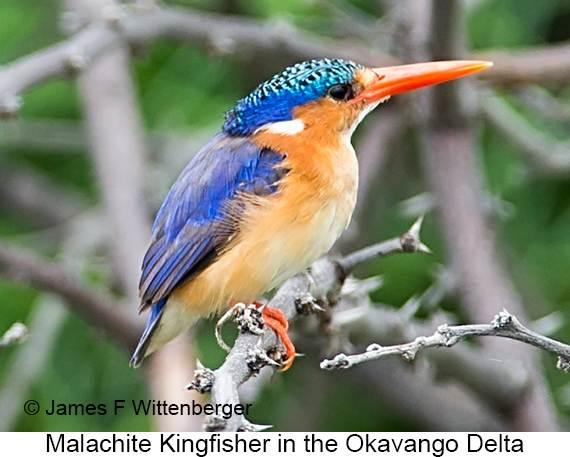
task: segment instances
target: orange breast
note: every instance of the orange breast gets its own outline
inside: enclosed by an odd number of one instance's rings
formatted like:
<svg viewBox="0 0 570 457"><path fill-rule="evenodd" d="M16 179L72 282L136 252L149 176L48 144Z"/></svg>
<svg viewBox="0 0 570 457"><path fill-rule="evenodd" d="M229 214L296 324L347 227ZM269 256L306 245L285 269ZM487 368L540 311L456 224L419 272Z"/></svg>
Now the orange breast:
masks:
<svg viewBox="0 0 570 457"><path fill-rule="evenodd" d="M312 109L297 114L306 124L306 129L293 135L286 135L265 130L258 132L253 139L259 144L287 155L284 165L289 171L283 181L279 192L269 197L256 197L257 201L249 205L243 216L239 232L229 248L211 265L191 281L173 291L169 303L178 302L193 314L206 315L218 311L238 302L250 303L264 292L277 286L302 270L328 251L349 223L356 201L358 177L358 164L345 129L333 128L322 120L315 123L311 120Z"/></svg>

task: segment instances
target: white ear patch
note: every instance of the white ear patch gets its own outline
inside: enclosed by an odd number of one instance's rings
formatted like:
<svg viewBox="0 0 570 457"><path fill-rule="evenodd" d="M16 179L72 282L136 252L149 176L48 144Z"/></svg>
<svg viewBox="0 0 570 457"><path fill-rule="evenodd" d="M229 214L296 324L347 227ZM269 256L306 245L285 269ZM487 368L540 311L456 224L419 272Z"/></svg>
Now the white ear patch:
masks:
<svg viewBox="0 0 570 457"><path fill-rule="evenodd" d="M258 131L264 130L274 134L285 135L293 135L304 131L305 125L302 120L298 119L292 119L294 120L284 121L278 122L268 123L260 127Z"/></svg>

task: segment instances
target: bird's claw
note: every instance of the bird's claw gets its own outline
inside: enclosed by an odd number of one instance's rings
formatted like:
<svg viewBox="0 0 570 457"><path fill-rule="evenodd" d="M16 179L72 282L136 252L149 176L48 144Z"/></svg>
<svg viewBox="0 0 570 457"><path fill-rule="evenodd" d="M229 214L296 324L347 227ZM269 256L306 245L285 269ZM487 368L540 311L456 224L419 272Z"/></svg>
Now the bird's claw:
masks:
<svg viewBox="0 0 570 457"><path fill-rule="evenodd" d="M262 313L264 323L275 331L280 338L286 349L285 360L281 361L281 365L282 367L280 371L286 371L291 367L296 355L296 350L287 332L289 324L282 311L267 306L263 306Z"/></svg>
<svg viewBox="0 0 570 457"><path fill-rule="evenodd" d="M221 332L223 325L230 320L235 320L241 334L246 331L259 335L263 333L263 325L267 325L275 331L283 343L286 350L285 355L280 354L275 358L280 361L281 371L285 371L290 368L297 354L294 346L287 332L289 325L287 320L284 315L280 310L272 308L255 301L252 305L247 306L243 303L238 303L224 314L219 320L216 325L215 333L219 345L228 352L232 349L225 343L222 337ZM268 357L274 364L277 360ZM264 359L265 364L271 363ZM286 360L281 360L284 356Z"/></svg>

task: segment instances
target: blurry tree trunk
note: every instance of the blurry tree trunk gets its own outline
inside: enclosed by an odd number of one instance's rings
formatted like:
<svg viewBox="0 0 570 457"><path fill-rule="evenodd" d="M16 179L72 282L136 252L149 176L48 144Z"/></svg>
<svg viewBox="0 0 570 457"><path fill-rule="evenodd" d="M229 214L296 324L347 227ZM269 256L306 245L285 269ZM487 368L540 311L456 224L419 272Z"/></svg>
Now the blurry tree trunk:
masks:
<svg viewBox="0 0 570 457"><path fill-rule="evenodd" d="M129 72L128 50L124 44L107 52L85 70L78 80L85 113L86 125L108 222L112 228L113 237L109 249L122 290L128 296L132 313L137 313L138 303L137 287L143 255L148 245L151 224L145 212L145 200L143 194L145 179L145 151L143 129ZM187 336L182 336L171 343L169 347L160 351L146 362L150 366L146 369L152 398L169 403L185 403L197 393L181 390L193 374L193 365ZM201 424L199 418L170 415L153 416L159 431L179 431L200 430ZM100 0L88 2L74 0L78 8L87 7L79 10L80 16L86 16L92 21L106 20L103 16L109 8L118 7L112 0Z"/></svg>
<svg viewBox="0 0 570 457"><path fill-rule="evenodd" d="M483 194L480 172L476 157L476 145L473 118L472 94L464 81L454 81L425 91L422 95L422 132L427 178L434 194L445 240L447 244L452 269L457 278L459 290L465 312L474 322L489 323L496 314L504 308L520 316L524 315L519 298L502 266L494 244L494 236L483 211ZM501 358L506 368L521 372L516 366L522 363L528 380L528 393L511 410L513 429L520 431L550 431L558 429L553 406L547 392L536 350L516 342L492 338L482 341L493 358ZM430 19L430 26L420 28L428 31L419 60L435 60L462 59L465 54L463 43L465 39L462 2L458 0L439 0L431 2L431 15L424 15L421 20Z"/></svg>

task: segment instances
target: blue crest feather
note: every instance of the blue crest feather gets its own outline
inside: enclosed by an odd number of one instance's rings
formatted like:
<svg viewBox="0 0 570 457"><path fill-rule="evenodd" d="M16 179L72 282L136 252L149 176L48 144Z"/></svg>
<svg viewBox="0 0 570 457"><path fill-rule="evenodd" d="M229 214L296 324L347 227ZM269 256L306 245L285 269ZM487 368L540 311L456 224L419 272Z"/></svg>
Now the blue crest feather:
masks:
<svg viewBox="0 0 570 457"><path fill-rule="evenodd" d="M292 120L292 109L305 103L316 100L324 96L329 88L335 84L347 84L353 81L356 69L361 68L359 64L338 59L323 59L303 62L290 67L259 86L250 95L239 101L235 107L226 114L226 119L223 130L231 135L242 136L251 134L265 123Z"/></svg>

